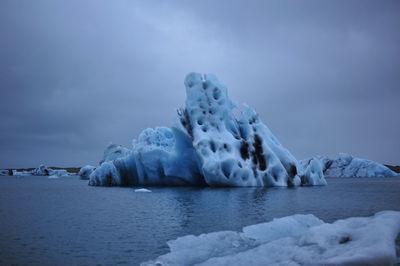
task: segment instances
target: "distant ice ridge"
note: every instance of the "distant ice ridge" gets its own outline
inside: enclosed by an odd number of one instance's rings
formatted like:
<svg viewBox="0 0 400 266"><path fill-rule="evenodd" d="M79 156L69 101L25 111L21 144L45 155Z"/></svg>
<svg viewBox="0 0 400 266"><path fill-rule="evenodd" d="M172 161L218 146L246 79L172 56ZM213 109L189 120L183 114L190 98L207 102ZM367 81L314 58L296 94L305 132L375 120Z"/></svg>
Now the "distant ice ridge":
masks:
<svg viewBox="0 0 400 266"><path fill-rule="evenodd" d="M389 177L400 176L400 174L393 171L381 164L365 159L354 157L349 154L345 153L339 153L338 158L332 159L326 156L316 156L311 159L304 160L300 161L303 167L307 167L311 162L319 161L322 167L323 172L326 177Z"/></svg>
<svg viewBox="0 0 400 266"><path fill-rule="evenodd" d="M325 223L313 215L295 215L277 219L267 223L263 223L244 227L241 232L225 231L204 234L197 236L189 235L167 242L170 252L157 258L156 260L142 263L141 266L157 265L161 266L188 265L314 265L396 265L396 251L395 240L400 231L400 212L390 211L378 212L373 217L358 217L339 220L331 224Z"/></svg>
<svg viewBox="0 0 400 266"><path fill-rule="evenodd" d="M186 76L185 83L187 96L186 107L178 110L175 124L171 128L165 127L149 128L144 130L133 144L132 150L116 145L107 147L100 166L95 169L90 175L89 185L121 185L132 186L139 185L242 186L287 186L310 185L326 185L321 166L317 160L304 169L290 152L284 148L267 127L263 124L254 110L246 105L238 120L233 113L235 106L228 97L226 87L213 75L203 75L196 73L192 73Z"/></svg>
<svg viewBox="0 0 400 266"><path fill-rule="evenodd" d="M12 170L13 176L51 176L53 177L66 176L74 175L63 169L56 170L49 168L46 166L42 164L37 168L31 171L20 171Z"/></svg>

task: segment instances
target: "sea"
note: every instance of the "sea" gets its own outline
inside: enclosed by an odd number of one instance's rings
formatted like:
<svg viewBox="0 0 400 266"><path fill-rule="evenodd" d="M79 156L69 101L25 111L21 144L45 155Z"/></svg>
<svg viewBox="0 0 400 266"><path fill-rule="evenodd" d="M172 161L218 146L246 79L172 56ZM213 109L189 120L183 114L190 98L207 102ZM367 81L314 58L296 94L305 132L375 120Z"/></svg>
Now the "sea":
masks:
<svg viewBox="0 0 400 266"><path fill-rule="evenodd" d="M296 214L313 214L327 222L354 216L369 216L383 210L400 210L400 178L327 178L328 186L285 188L206 188L184 187L143 187L151 190L151 193L135 192L139 187L96 187L88 186L88 181L81 180L76 176L53 178L34 176L0 176L0 265L137 265L141 262L153 259L170 251L166 242L188 234L197 235L216 231L229 230L240 231L244 226L271 221L275 218Z"/></svg>

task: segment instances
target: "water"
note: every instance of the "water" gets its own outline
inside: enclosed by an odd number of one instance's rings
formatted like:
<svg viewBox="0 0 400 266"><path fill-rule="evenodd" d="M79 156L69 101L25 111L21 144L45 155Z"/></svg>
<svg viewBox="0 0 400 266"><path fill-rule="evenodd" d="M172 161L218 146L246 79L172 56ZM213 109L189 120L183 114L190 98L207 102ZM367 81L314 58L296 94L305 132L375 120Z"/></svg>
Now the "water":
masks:
<svg viewBox="0 0 400 266"><path fill-rule="evenodd" d="M311 213L328 222L352 216L368 216L382 210L400 210L400 178L328 179L329 185L325 187L272 188L265 189L261 188L200 189L194 188L150 188L154 193L135 193L133 188L103 187L90 187L76 177L67 177L56 179L49 179L45 177L0 177L0 265L18 264L23 265L93 265L124 264L135 265L143 261L154 258L168 251L167 241L188 234L197 234L223 230L240 230L243 226L268 221L274 218L300 213Z"/></svg>

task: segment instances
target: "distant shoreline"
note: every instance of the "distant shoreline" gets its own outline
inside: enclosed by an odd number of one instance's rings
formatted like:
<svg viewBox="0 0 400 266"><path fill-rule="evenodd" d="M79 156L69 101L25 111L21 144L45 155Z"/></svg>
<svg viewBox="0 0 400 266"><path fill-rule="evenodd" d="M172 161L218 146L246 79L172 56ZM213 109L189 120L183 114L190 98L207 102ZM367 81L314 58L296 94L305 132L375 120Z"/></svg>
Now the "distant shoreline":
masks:
<svg viewBox="0 0 400 266"><path fill-rule="evenodd" d="M63 169L69 172L70 173L78 173L81 168L82 167L64 167L66 168L60 167L49 167L50 169L57 170L61 170ZM24 171L31 171L37 168L6 168L3 170L15 170L19 172ZM387 167L391 170L397 173L400 173L400 166L396 166L385 164L383 165Z"/></svg>
<svg viewBox="0 0 400 266"><path fill-rule="evenodd" d="M390 169L395 172L400 173L400 166L395 166L384 164L384 166L388 167Z"/></svg>

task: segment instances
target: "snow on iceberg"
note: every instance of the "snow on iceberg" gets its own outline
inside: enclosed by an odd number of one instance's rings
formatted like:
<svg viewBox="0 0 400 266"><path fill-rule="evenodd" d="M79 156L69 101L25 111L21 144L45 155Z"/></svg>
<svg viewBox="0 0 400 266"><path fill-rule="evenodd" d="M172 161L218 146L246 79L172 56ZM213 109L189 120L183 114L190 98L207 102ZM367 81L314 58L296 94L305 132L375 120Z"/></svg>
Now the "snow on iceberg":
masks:
<svg viewBox="0 0 400 266"><path fill-rule="evenodd" d="M326 185L321 166L316 162L304 168L300 164L288 150L283 147L277 139L260 119L254 110L247 106L238 120L233 113L235 106L228 97L226 87L212 75L203 75L196 73L192 73L186 76L185 83L187 96L186 107L178 110L175 124L172 128L164 127L150 128L146 129L140 134L138 141L134 141L132 151L114 144L106 148L101 165L90 175L89 185L197 185L220 186L287 186L310 185Z"/></svg>
<svg viewBox="0 0 400 266"><path fill-rule="evenodd" d="M365 159L354 157L349 154L345 153L339 153L338 158L332 159L326 156L317 156L310 159L301 161L302 167L306 167L312 162L319 161L322 166L322 169L325 176L330 177L389 177L400 176L400 174L393 171L381 164Z"/></svg>
<svg viewBox="0 0 400 266"><path fill-rule="evenodd" d="M199 236L188 235L168 242L170 252L159 257L155 260L142 263L141 265L225 265L392 265L396 263L396 251L395 240L400 231L400 212L390 211L378 212L373 217L359 217L340 220L333 223L325 223L313 215L295 215L277 219L270 222L244 227L242 232L226 231L203 234Z"/></svg>

